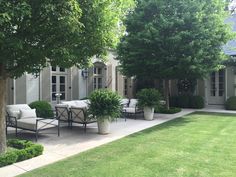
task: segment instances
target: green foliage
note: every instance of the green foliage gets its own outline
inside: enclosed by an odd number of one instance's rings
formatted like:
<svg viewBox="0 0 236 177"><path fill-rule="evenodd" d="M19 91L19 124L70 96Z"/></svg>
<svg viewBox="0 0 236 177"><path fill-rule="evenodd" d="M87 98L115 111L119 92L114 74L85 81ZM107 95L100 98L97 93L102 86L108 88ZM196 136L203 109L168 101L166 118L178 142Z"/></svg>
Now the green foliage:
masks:
<svg viewBox="0 0 236 177"><path fill-rule="evenodd" d="M127 35L123 37L118 48L118 59L121 64L121 68L124 74L128 76L134 76L150 78L173 79L192 78L201 78L205 76L211 71L217 68L220 62L226 58L221 48L224 44L234 37L232 34L230 26L224 22L229 14L225 9L225 5L224 1L218 0L209 0L205 1L193 0L138 0L136 10L128 16L126 21L127 29Z"/></svg>
<svg viewBox="0 0 236 177"><path fill-rule="evenodd" d="M177 102L178 106L182 108L189 108L190 106L190 96L186 95L182 95L178 97Z"/></svg>
<svg viewBox="0 0 236 177"><path fill-rule="evenodd" d="M54 116L51 106L47 101L36 101L29 104L29 105L32 109L36 109L37 117L45 118L49 118Z"/></svg>
<svg viewBox="0 0 236 177"><path fill-rule="evenodd" d="M43 146L41 145L32 143L31 141L14 139L11 139L7 141L7 143L8 147L12 147L4 154L1 154L0 157L0 167L4 166L28 159L41 155L43 151Z"/></svg>
<svg viewBox="0 0 236 177"><path fill-rule="evenodd" d="M175 107L171 107L168 109L167 109L164 107L160 107L157 109L155 109L155 112L165 114L174 114L180 112L181 112L181 108Z"/></svg>
<svg viewBox="0 0 236 177"><path fill-rule="evenodd" d="M101 0L62 0L58 1L44 0L39 1L31 0L14 1L2 0L0 3L0 47L0 64L4 64L4 70L7 76L18 77L26 72L30 73L34 73L38 72L49 63L53 66L59 66L65 68L75 65L79 67L87 67L90 63L90 58L96 55L104 55L108 48L114 47L119 40L121 34L124 34L124 29L122 21L126 15L135 5L134 0Z"/></svg>
<svg viewBox="0 0 236 177"><path fill-rule="evenodd" d="M204 108L204 99L200 96L183 95L179 95L181 96L174 96L170 97L170 106L173 107L189 108L193 108L198 109Z"/></svg>
<svg viewBox="0 0 236 177"><path fill-rule="evenodd" d="M17 158L17 156L15 152L15 151L12 150L10 151L0 155L0 167L8 165L16 162Z"/></svg>
<svg viewBox="0 0 236 177"><path fill-rule="evenodd" d="M199 96L191 96L189 101L190 107L191 108L199 109L204 108L204 104L205 105L203 97Z"/></svg>
<svg viewBox="0 0 236 177"><path fill-rule="evenodd" d="M228 110L236 110L236 96L231 96L233 97L228 98L225 104L225 108Z"/></svg>
<svg viewBox="0 0 236 177"><path fill-rule="evenodd" d="M154 89L143 89L137 93L138 103L139 106L142 107L154 107L158 105L159 105L160 100L161 96L158 90Z"/></svg>
<svg viewBox="0 0 236 177"><path fill-rule="evenodd" d="M97 90L96 90L90 95L89 100L90 98L89 111L92 115L93 115L98 119L108 119L112 120L115 118L119 117L119 116L121 112L121 97L116 93L109 90L101 89Z"/></svg>

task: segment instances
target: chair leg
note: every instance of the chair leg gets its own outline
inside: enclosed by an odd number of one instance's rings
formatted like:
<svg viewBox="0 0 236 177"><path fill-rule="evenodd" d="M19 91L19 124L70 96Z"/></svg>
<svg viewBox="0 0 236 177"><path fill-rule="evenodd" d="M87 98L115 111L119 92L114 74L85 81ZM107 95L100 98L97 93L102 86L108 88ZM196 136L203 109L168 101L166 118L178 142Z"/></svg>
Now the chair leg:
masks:
<svg viewBox="0 0 236 177"><path fill-rule="evenodd" d="M87 124L85 122L84 127L84 132L86 133Z"/></svg>
<svg viewBox="0 0 236 177"><path fill-rule="evenodd" d="M38 130L36 130L36 132L35 139L37 143L38 137Z"/></svg>
<svg viewBox="0 0 236 177"><path fill-rule="evenodd" d="M60 121L58 119L58 138L60 135Z"/></svg>

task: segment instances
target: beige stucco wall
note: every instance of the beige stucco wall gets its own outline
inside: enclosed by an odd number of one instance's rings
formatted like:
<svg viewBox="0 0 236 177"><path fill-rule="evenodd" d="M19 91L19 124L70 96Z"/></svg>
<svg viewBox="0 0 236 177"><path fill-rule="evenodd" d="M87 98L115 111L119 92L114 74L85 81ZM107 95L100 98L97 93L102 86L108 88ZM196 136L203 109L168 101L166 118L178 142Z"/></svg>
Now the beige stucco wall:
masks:
<svg viewBox="0 0 236 177"><path fill-rule="evenodd" d="M46 100L45 101L51 102L51 71L50 67L47 67L43 69L41 73L41 78L42 76L41 80L43 81L41 82L42 88L42 92L41 90L42 96L42 100Z"/></svg>

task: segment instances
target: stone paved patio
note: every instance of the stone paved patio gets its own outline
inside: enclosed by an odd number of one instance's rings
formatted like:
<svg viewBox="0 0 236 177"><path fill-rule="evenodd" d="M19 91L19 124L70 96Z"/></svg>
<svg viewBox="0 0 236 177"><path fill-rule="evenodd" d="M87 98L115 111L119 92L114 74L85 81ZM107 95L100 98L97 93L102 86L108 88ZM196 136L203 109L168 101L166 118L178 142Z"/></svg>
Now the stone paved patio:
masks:
<svg viewBox="0 0 236 177"><path fill-rule="evenodd" d="M44 152L41 156L21 162L8 166L0 168L0 176L7 177L15 176L40 167L57 161L79 153L87 150L110 142L121 138L131 134L154 126L176 118L197 111L190 109L185 109L179 113L170 115L164 114L155 114L155 119L152 121L147 121L140 119L135 120L133 119L127 119L127 122L123 119L119 119L111 124L111 133L107 135L101 135L97 134L97 127L96 123L88 125L87 133L84 133L82 126L74 126L73 129L69 129L66 127L61 128L61 135L62 136L58 137L54 134L48 135L41 135L38 142L44 146ZM30 133L22 133L21 137L34 140L34 134ZM221 110L217 110L213 108L206 108L201 111L212 112L228 112ZM231 111L228 113L236 113L236 111Z"/></svg>

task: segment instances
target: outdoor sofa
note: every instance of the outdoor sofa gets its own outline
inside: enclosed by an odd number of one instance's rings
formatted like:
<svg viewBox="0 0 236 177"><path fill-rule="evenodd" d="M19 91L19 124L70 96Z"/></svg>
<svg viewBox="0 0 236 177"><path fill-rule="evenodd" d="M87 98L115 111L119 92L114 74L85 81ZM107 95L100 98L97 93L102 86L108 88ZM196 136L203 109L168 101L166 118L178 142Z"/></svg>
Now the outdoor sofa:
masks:
<svg viewBox="0 0 236 177"><path fill-rule="evenodd" d="M61 121L66 122L68 125L68 127L72 128L74 122L75 123L81 124L84 126L84 130L86 133L87 124L93 123L96 122L96 121L93 116L88 113L88 108L89 100L74 100L72 101L63 101L62 103L55 106L56 114L57 119Z"/></svg>
<svg viewBox="0 0 236 177"><path fill-rule="evenodd" d="M38 134L43 131L54 127L57 127L57 133L58 137L60 134L60 130L59 121L54 118L55 117L49 118L41 118L36 116L36 111L35 109L31 109L27 104L17 104L15 105L7 105L6 108L6 132L7 134L7 129L8 127L12 127L15 128L15 133L17 137L18 133L18 129L31 131L34 132L35 132L35 136L36 142L38 139Z"/></svg>

